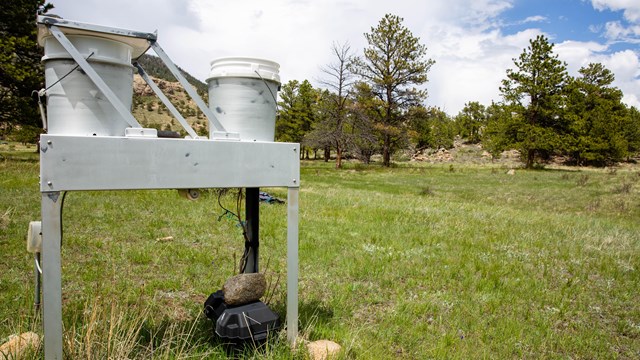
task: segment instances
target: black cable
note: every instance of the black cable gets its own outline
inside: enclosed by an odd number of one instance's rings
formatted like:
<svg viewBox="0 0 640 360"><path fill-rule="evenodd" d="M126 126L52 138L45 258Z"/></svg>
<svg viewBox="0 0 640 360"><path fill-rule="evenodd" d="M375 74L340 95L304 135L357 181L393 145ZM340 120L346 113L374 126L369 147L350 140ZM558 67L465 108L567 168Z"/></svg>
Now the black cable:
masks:
<svg viewBox="0 0 640 360"><path fill-rule="evenodd" d="M73 72L81 66L78 63L74 68L55 82L43 90L45 91L49 90L49 89L57 84ZM84 59L87 60L93 55L94 55L94 52L92 52Z"/></svg>
<svg viewBox="0 0 640 360"><path fill-rule="evenodd" d="M237 219L239 225L242 229L242 234L245 241L245 249L241 258L239 266L240 273L244 273L247 263L249 252L249 248L248 244L250 244L247 233L246 224L242 220L240 213L241 213L242 195L242 189L238 189L238 195L236 199L236 209L237 213L233 212L222 205L221 200L224 191L219 191L217 200L218 204L225 212L217 218L219 222L225 215L230 214Z"/></svg>

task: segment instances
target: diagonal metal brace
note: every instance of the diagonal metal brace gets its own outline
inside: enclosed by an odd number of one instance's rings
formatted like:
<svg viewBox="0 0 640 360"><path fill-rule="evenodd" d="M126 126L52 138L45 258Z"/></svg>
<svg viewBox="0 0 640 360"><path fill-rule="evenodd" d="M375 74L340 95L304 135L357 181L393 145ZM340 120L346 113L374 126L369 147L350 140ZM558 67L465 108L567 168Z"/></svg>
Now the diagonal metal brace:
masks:
<svg viewBox="0 0 640 360"><path fill-rule="evenodd" d="M194 131L184 118L170 101L164 94L162 91L148 75L139 63L135 62L134 65L138 70L139 75L143 78L150 87L172 114L178 121L191 138L195 139L198 138L198 134Z"/></svg>
<svg viewBox="0 0 640 360"><path fill-rule="evenodd" d="M72 57L96 86L113 106L120 116L133 128L142 128L142 127L120 100L104 81L100 76L79 52L71 42L57 26L52 25L48 27L52 34Z"/></svg>
<svg viewBox="0 0 640 360"><path fill-rule="evenodd" d="M164 63L171 72L181 84L185 90L208 119L211 124L217 131L226 132L225 128L223 126L189 83L180 72L168 56L156 41L149 40L151 47Z"/></svg>

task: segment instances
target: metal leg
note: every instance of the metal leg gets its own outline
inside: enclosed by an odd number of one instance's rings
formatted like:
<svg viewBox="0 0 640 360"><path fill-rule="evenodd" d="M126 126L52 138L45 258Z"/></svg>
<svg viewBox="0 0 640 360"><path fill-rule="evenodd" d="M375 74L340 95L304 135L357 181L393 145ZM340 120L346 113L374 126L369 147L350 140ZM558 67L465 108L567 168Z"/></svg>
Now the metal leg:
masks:
<svg viewBox="0 0 640 360"><path fill-rule="evenodd" d="M62 359L62 315L61 266L61 255L60 251L61 239L61 200L59 192L42 193L41 203L42 225L42 244L43 310L44 340L45 360Z"/></svg>
<svg viewBox="0 0 640 360"><path fill-rule="evenodd" d="M246 188L245 210L246 226L247 236L249 241L250 242L244 245L249 247L246 266L244 273L255 273L259 272L259 194L259 188Z"/></svg>
<svg viewBox="0 0 640 360"><path fill-rule="evenodd" d="M287 236L287 329L287 338L292 345L295 345L298 333L298 235L298 210L299 188L288 188L288 199Z"/></svg>

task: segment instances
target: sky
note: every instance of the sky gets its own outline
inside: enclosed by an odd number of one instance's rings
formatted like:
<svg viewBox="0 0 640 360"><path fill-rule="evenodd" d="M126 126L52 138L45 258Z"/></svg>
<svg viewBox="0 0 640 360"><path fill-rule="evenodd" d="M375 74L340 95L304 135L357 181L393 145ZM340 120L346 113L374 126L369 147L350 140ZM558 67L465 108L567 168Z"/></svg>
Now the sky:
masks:
<svg viewBox="0 0 640 360"><path fill-rule="evenodd" d="M514 61L537 35L544 35L555 44L554 51L566 64L570 75L577 76L581 67L593 62L602 63L616 75L614 85L623 91L625 104L640 107L640 0L108 0L49 0L56 7L48 13L72 20L147 32L158 31L158 42L175 63L202 81L207 81L212 59L230 56L246 56L273 60L279 63L282 82L308 80L318 88L323 78L321 67L336 61L330 50L333 43L349 43L354 55L361 56L367 44L364 36L388 13L400 16L405 26L428 48L427 57L436 61L429 72L426 87L429 95L424 105L437 107L454 116L471 100L487 105L500 99L499 86L508 68L514 68Z"/></svg>

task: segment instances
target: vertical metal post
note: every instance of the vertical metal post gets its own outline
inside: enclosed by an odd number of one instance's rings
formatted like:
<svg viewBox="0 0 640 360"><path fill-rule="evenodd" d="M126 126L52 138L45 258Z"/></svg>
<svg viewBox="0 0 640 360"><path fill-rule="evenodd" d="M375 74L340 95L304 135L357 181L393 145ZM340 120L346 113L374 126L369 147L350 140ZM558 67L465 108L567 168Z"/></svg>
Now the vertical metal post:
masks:
<svg viewBox="0 0 640 360"><path fill-rule="evenodd" d="M288 188L288 194L287 233L287 320L287 340L294 345L298 334L298 235L298 212L299 188Z"/></svg>
<svg viewBox="0 0 640 360"><path fill-rule="evenodd" d="M247 260L246 267L244 273L255 273L259 272L259 192L259 188L246 188L245 209L245 213L247 237L249 242L244 245L248 247Z"/></svg>
<svg viewBox="0 0 640 360"><path fill-rule="evenodd" d="M42 240L43 300L44 349L45 360L62 360L63 353L62 348L62 313L61 262L61 200L59 192L41 192Z"/></svg>

